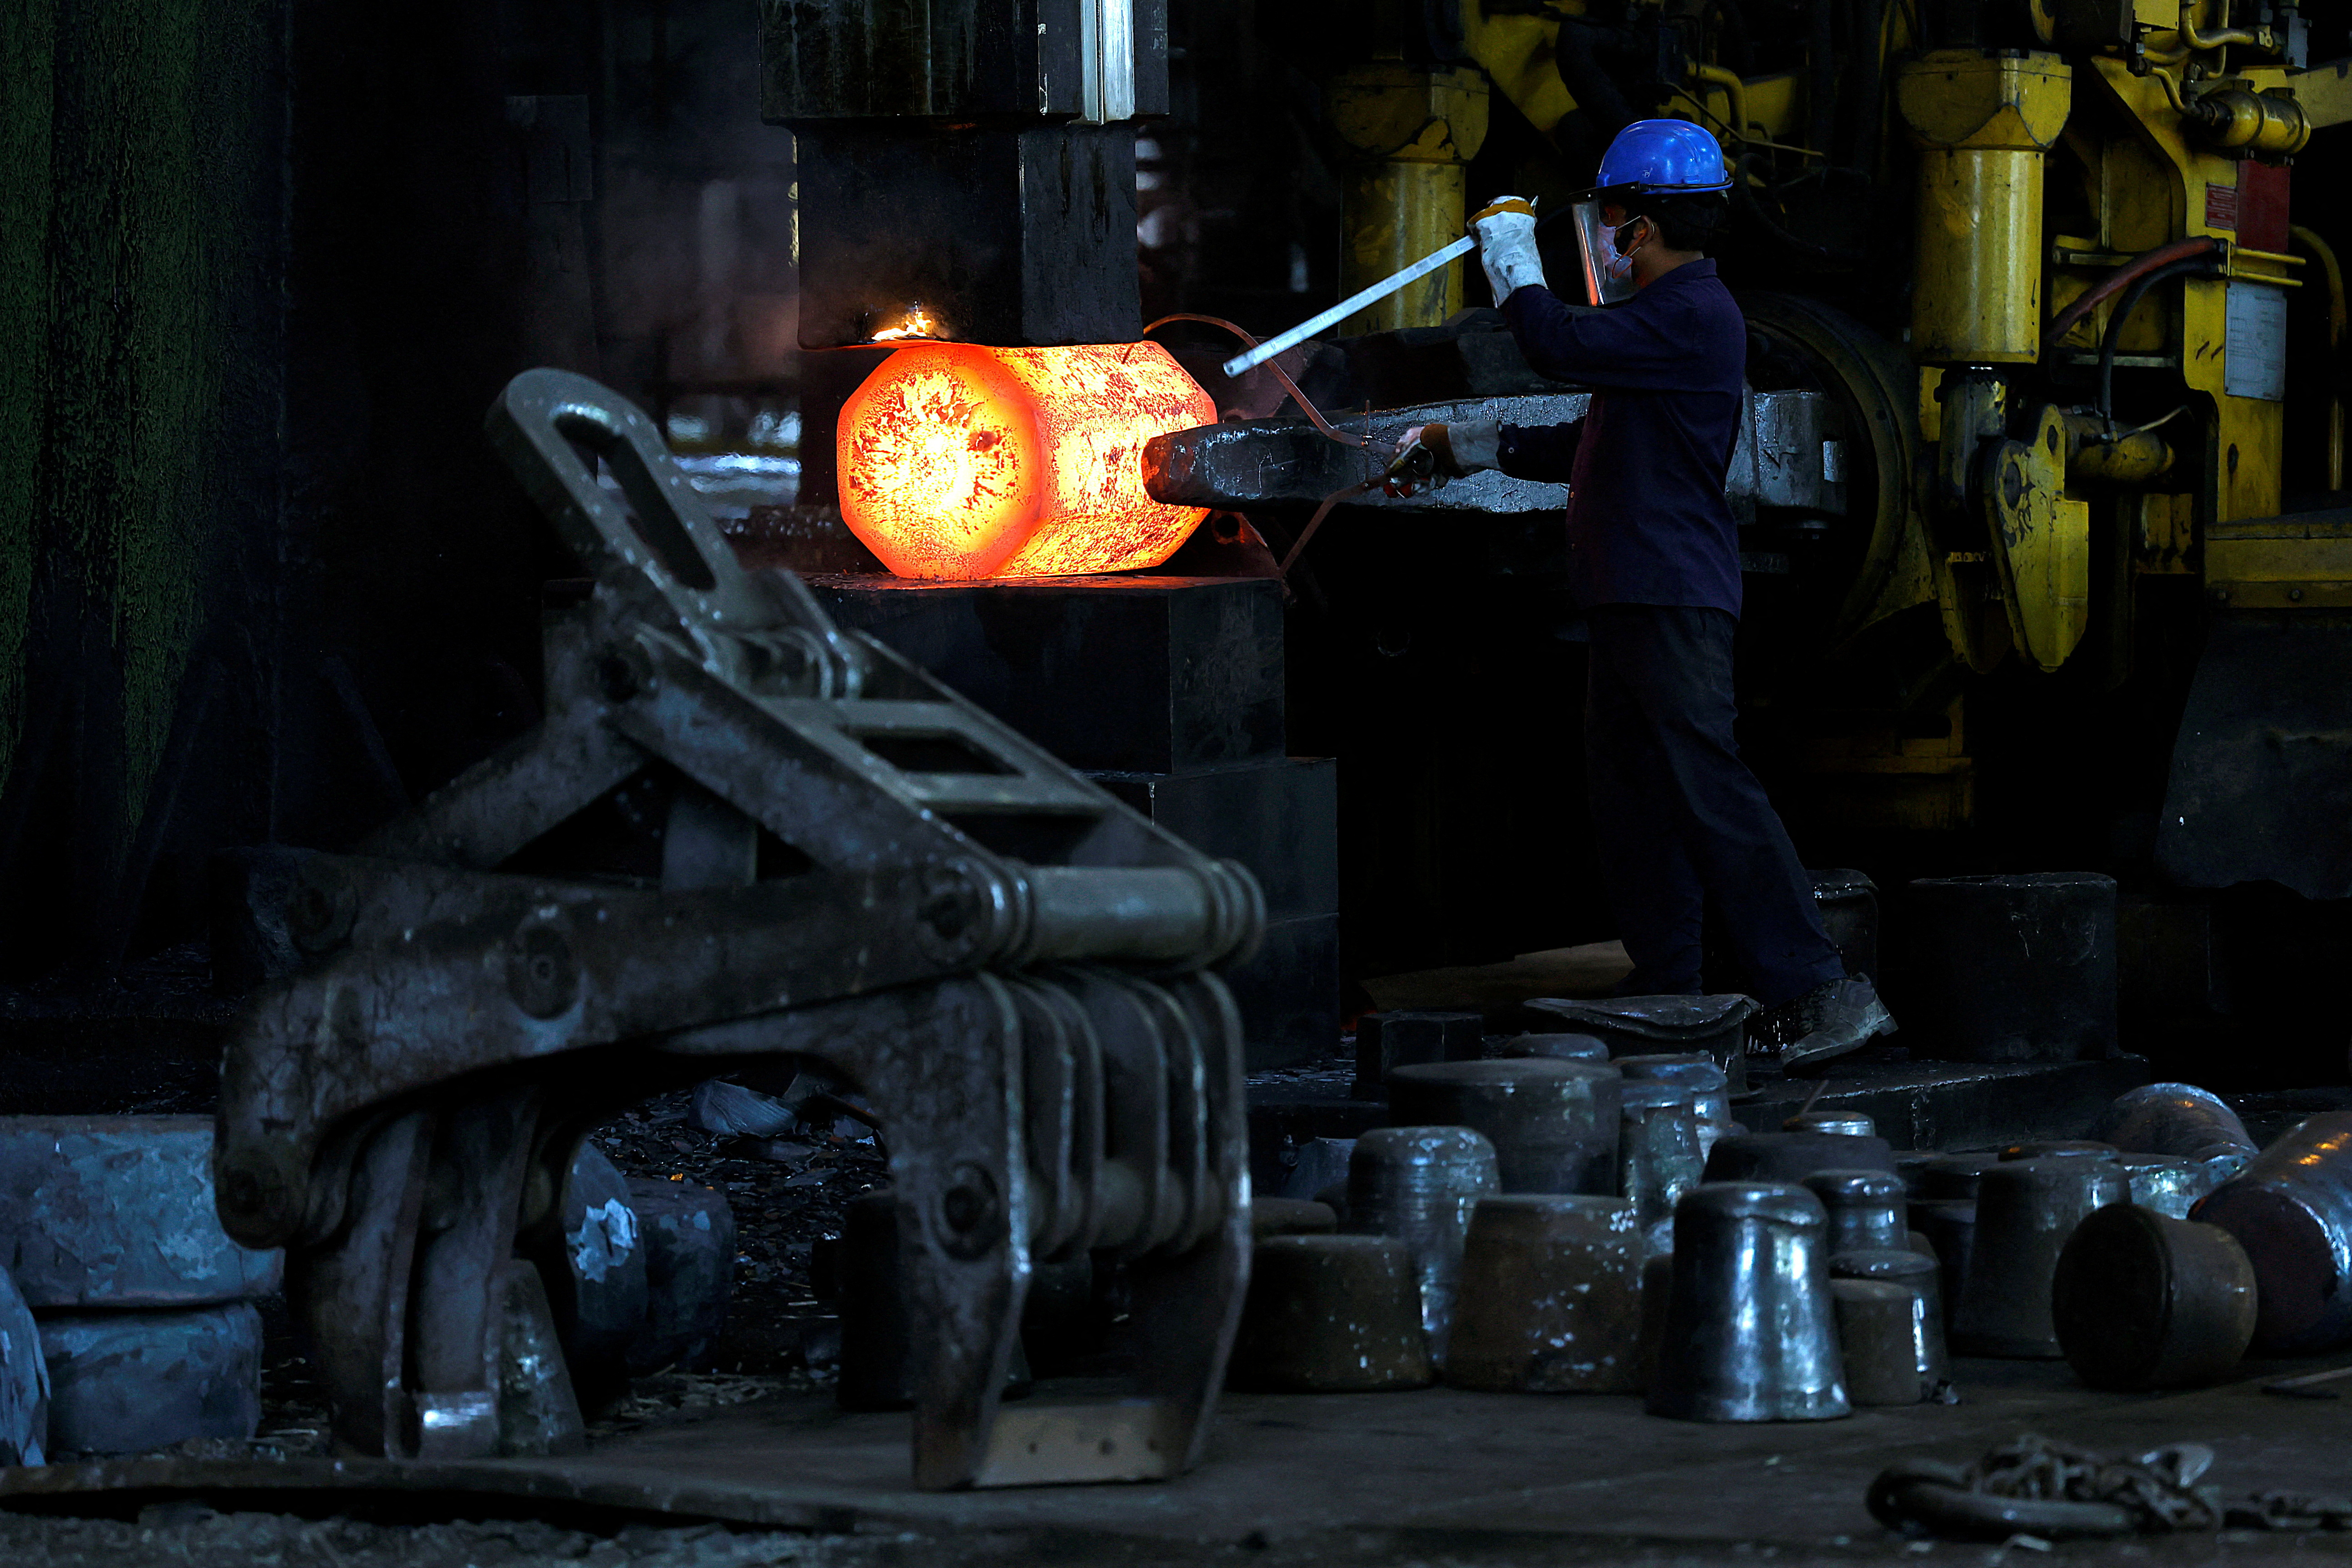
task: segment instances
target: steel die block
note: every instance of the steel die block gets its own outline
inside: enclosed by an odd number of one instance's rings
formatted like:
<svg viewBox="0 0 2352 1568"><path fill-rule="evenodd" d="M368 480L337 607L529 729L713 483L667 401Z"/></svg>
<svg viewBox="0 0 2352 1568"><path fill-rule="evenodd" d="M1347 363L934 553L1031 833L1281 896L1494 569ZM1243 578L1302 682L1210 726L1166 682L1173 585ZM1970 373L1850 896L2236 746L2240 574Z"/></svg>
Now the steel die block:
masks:
<svg viewBox="0 0 2352 1568"><path fill-rule="evenodd" d="M627 1356L632 1370L644 1374L674 1365L691 1371L707 1370L724 1323L734 1277L736 1225L725 1194L690 1183L627 1177L627 1201L643 1240L647 1279L647 1312Z"/></svg>
<svg viewBox="0 0 2352 1568"><path fill-rule="evenodd" d="M0 1467L35 1466L46 1463L50 1389L40 1334L34 1318L5 1270L0 1270Z"/></svg>
<svg viewBox="0 0 2352 1568"><path fill-rule="evenodd" d="M47 1316L39 1326L51 1391L48 1425L51 1452L130 1453L164 1447L193 1438L250 1438L259 1424L262 1323L250 1304L234 1303L188 1310L121 1310Z"/></svg>
<svg viewBox="0 0 2352 1568"><path fill-rule="evenodd" d="M1340 1039L1339 916L1329 914L1269 922L1259 950L1248 960L1226 971L1224 977L1242 1014L1252 1070L1313 1061L1328 1055Z"/></svg>
<svg viewBox="0 0 2352 1568"><path fill-rule="evenodd" d="M1100 772L1168 774L1281 759L1285 742L1284 639L1281 586L1269 579L1196 578L1138 574L1103 577L942 583L871 576L815 578L809 587L835 617L937 674L998 720L1074 766Z"/></svg>
<svg viewBox="0 0 2352 1568"><path fill-rule="evenodd" d="M1339 908L1337 762L1329 758L1276 757L1234 765L1174 773L1104 773L1092 775L1112 794L1204 853L1237 861L1250 869L1265 891L1269 919L1277 921L1332 914Z"/></svg>
<svg viewBox="0 0 2352 1568"><path fill-rule="evenodd" d="M224 1232L215 1208L211 1164L215 1131L207 1117L16 1117L0 1119L0 1236L7 1237L6 1268L28 1304L40 1310L127 1307L189 1307L274 1295L282 1282L282 1253L240 1247Z"/></svg>

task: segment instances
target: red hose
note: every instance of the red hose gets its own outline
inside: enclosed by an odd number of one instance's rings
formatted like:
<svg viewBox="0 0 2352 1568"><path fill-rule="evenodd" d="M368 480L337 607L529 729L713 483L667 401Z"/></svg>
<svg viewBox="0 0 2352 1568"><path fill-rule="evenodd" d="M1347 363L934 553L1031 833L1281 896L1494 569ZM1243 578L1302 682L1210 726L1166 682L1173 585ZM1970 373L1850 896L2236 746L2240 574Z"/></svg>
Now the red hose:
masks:
<svg viewBox="0 0 2352 1568"><path fill-rule="evenodd" d="M2197 257L2221 248L2221 241L2210 237L2200 237L2163 246L2139 255L2116 269L2082 296L2071 302L2051 323L2042 335L2045 353L2101 302L2147 272L2174 261Z"/></svg>
<svg viewBox="0 0 2352 1568"><path fill-rule="evenodd" d="M1299 406L1318 430L1339 444L1360 447L1369 447L1369 437L1350 437L1335 428L1282 368L1271 360L1263 365ZM1145 337L1161 326L1175 321L1195 321L1218 327L1237 336L1246 347L1256 348L1259 340L1230 320L1192 312L1179 312L1161 317L1143 328Z"/></svg>

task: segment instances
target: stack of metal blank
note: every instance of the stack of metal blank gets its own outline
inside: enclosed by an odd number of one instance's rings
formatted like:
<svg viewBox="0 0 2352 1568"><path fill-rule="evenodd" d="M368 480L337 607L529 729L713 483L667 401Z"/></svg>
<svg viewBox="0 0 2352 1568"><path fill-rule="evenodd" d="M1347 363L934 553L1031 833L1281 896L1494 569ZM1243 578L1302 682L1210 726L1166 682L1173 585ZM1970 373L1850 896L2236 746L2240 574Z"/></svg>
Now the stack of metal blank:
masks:
<svg viewBox="0 0 2352 1568"><path fill-rule="evenodd" d="M7 1248L15 1287L36 1318L49 1387L46 1453L135 1453L197 1438L250 1438L260 1421L261 1319L253 1303L280 1289L282 1254L242 1248L227 1237L215 1214L212 1181L213 1122L195 1117L129 1116L100 1118L0 1118L0 1240Z"/></svg>

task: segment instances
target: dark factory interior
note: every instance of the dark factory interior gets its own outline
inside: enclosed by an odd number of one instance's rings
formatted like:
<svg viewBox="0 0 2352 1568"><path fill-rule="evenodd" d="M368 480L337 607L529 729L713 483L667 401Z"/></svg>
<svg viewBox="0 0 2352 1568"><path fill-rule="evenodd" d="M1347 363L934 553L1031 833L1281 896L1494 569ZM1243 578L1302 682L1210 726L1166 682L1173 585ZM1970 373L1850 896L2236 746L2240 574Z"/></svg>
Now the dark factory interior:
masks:
<svg viewBox="0 0 2352 1568"><path fill-rule="evenodd" d="M2331 0L436 0L380 12L306 0L9 0L0 21L0 1563L439 1568L979 1564L1892 1563L1935 1552L2251 1563L2338 1550L2352 1332L2352 5Z"/></svg>

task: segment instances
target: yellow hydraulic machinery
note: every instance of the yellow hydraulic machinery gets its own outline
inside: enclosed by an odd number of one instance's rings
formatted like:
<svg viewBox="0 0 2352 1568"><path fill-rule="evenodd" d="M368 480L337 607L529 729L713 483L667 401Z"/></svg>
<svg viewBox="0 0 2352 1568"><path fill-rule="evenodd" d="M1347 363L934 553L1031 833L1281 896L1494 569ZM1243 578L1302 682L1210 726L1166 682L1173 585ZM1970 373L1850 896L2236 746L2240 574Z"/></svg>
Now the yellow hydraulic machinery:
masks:
<svg viewBox="0 0 2352 1568"><path fill-rule="evenodd" d="M1329 123L1350 153L1343 176L1341 295L1347 295L1391 275L1460 237L1466 215L1466 164L1478 152L1487 130L1489 89L1485 77L1475 69L1426 70L1396 59L1373 60L1345 71L1328 86ZM1463 307L1462 265L1455 262L1358 313L1342 329L1358 332L1439 324Z"/></svg>
<svg viewBox="0 0 2352 1568"><path fill-rule="evenodd" d="M1922 713L1965 700L1970 678L2058 681L2090 697L2126 682L2154 637L2195 639L2211 615L2290 616L2352 609L2352 513L2281 515L2289 491L2342 491L2345 284L2329 237L2341 220L2318 186L2297 191L2294 161L2328 154L2329 128L2352 118L2352 59L2313 65L2313 52L2352 52L2351 6L2263 0L1469 0L1433 6L1382 0L1371 12L1425 18L1392 56L1338 69L1324 87L1330 125L1365 161L1345 189L1347 279L1365 281L1446 240L1486 118L1477 84L1492 89L1496 137L1532 149L1490 183L1554 202L1590 180L1590 158L1628 118L1678 115L1715 132L1736 175L1722 263L1751 321L1751 383L1828 394L1824 452L1844 514L1791 523L1811 542L1755 552L1807 579L1805 635L1822 661L1872 658L1893 624L1938 626L1955 678L1910 683ZM1433 292L1352 330L1437 323L1454 302ZM2333 872L2278 879L2334 897L2352 896L2352 823ZM2210 733L2184 731L2174 780L2219 769ZM2298 290L2317 295L2326 331L2290 342ZM1811 749L1850 762L1915 754L1892 742ZM2196 830L2195 812L2166 809L2168 842ZM1947 792L1909 819L1947 823L1956 796ZM2209 663L2196 700L2225 701ZM2182 872L2228 880L2238 866Z"/></svg>

